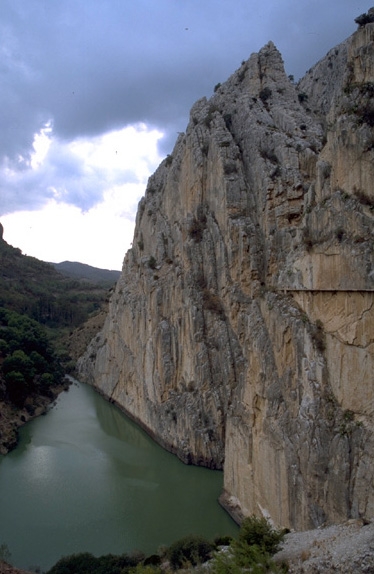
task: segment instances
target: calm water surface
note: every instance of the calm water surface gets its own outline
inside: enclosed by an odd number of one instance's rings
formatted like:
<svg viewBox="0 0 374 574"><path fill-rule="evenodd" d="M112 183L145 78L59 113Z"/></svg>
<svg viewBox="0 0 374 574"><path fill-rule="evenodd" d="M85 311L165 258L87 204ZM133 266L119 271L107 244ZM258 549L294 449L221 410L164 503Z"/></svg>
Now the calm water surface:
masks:
<svg viewBox="0 0 374 574"><path fill-rule="evenodd" d="M222 486L222 473L186 465L154 443L147 435L117 409L86 385L74 384L67 393L60 395L56 405L46 416L39 417L21 429L19 447L5 456L0 456L0 545L6 543L11 553L11 562L18 567L38 566L45 570L51 567L61 556L86 551L99 555L110 553L119 554L137 549L149 554L183 536L191 533L200 534L211 538L219 534L237 534L237 527L217 502Z"/></svg>

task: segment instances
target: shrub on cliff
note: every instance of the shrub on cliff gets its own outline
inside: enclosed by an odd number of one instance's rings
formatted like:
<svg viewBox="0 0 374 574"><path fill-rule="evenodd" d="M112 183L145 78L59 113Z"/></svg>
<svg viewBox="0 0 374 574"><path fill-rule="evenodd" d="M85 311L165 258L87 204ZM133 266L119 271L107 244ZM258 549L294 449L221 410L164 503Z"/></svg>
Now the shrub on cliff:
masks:
<svg viewBox="0 0 374 574"><path fill-rule="evenodd" d="M210 558L212 550L215 548L214 544L199 536L190 535L177 541L171 545L168 551L168 558L174 571L187 565L195 566L204 562Z"/></svg>
<svg viewBox="0 0 374 574"><path fill-rule="evenodd" d="M364 13L357 17L354 21L361 27L365 26L366 24L374 22L374 9L372 8L367 12L369 13Z"/></svg>
<svg viewBox="0 0 374 574"><path fill-rule="evenodd" d="M253 574L263 574L267 573L280 574L287 572L287 565L277 565L272 561L272 556L278 549L280 543L284 536L284 531L280 531L273 529L268 521L264 518L259 518L254 515L245 519L242 523L239 533L238 539L233 541L228 548L215 554L212 564L211 574L239 574L245 569L249 571Z"/></svg>
<svg viewBox="0 0 374 574"><path fill-rule="evenodd" d="M243 520L239 533L237 544L241 545L246 544L250 546L256 545L264 551L270 554L275 554L277 551L284 536L284 532L273 529L273 528L265 517L257 517L253 515Z"/></svg>
<svg viewBox="0 0 374 574"><path fill-rule="evenodd" d="M80 553L61 558L46 574L123 574L132 571L142 561L143 557L124 554L119 556L111 555L111 554L98 557L93 556L91 553L86 552Z"/></svg>

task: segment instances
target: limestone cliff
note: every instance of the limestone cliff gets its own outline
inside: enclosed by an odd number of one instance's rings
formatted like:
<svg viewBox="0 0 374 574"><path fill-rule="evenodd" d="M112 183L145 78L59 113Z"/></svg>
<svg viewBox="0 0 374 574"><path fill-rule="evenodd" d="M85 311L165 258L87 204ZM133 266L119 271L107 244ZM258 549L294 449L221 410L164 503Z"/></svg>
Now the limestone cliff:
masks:
<svg viewBox="0 0 374 574"><path fill-rule="evenodd" d="M192 108L186 133L180 135L172 152L149 180L145 196L139 204L133 245L125 257L122 274L112 298L105 325L79 362L81 376L118 404L162 444L186 462L224 469L225 503L242 514L261 513L271 517L277 526L305 529L351 517L374 516L374 437L373 433L374 389L373 223L374 213L374 23L368 23L330 52L296 85L286 76L281 56L272 42L248 59L224 84L217 86L211 99L202 98Z"/></svg>

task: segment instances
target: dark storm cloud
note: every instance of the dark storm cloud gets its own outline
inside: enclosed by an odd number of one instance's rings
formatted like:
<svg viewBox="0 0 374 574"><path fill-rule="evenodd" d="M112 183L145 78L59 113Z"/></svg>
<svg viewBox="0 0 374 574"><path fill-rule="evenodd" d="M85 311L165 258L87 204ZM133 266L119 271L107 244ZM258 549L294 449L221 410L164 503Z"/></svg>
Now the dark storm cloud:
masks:
<svg viewBox="0 0 374 574"><path fill-rule="evenodd" d="M38 204L51 195L51 186L60 184L59 178L73 179L76 183L85 170L82 161L74 166L73 158L49 158L53 163L38 175L29 173L28 162L34 136L48 121L52 122L54 138L68 142L77 138L93 136L134 123L143 122L165 131L163 152L170 151L177 132L185 129L190 108L196 99L212 93L215 84L224 81L250 54L272 39L282 53L287 72L299 77L331 48L355 30L354 17L370 8L369 2L358 0L285 0L281 2L273 0L148 0L63 0L0 0L0 95L1 123L0 156L7 166L23 176L9 181L4 171L0 179L2 202L10 206ZM67 192L66 199L85 208L99 200L101 186L88 191L83 183L81 191Z"/></svg>

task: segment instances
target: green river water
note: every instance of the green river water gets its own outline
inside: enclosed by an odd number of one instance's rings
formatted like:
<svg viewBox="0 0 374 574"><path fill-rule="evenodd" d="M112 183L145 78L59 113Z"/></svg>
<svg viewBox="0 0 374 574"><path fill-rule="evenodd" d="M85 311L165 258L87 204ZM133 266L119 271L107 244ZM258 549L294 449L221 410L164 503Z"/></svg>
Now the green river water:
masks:
<svg viewBox="0 0 374 574"><path fill-rule="evenodd" d="M38 567L46 571L62 556L80 552L90 552L97 556L110 553L117 554L139 550L151 555L159 547L191 533L200 534L209 538L223 534L237 535L237 527L216 501L222 488L222 472L185 465L159 446L119 410L86 385L74 383L67 392L60 395L55 406L47 414L28 423L21 429L19 446L6 456L0 456L0 544L6 544L11 552L11 563L21 568Z"/></svg>

